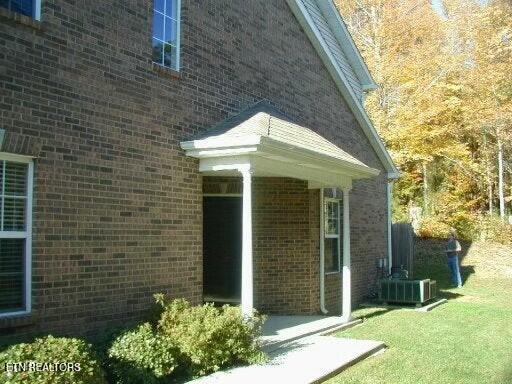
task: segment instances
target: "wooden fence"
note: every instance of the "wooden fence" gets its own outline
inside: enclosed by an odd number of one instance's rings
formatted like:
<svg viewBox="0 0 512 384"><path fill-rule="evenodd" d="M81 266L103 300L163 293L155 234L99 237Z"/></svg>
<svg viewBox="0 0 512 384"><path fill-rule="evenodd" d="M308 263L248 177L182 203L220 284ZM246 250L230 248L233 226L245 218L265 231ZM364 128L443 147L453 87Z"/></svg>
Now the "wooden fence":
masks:
<svg viewBox="0 0 512 384"><path fill-rule="evenodd" d="M393 271L400 269L401 267L408 271L409 278L413 278L414 260L414 232L411 223L396 223L392 225L392 263Z"/></svg>

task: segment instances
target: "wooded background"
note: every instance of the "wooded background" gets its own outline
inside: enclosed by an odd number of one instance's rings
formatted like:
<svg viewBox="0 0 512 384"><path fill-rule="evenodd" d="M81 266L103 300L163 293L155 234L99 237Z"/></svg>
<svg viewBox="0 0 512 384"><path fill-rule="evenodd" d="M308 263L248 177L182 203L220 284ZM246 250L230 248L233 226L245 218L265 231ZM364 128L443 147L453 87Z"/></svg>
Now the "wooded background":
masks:
<svg viewBox="0 0 512 384"><path fill-rule="evenodd" d="M483 237L492 232L508 232L512 240L511 226L505 224L512 209L512 0L335 0L338 7L379 88L368 93L365 104L377 130L386 143L396 164L402 172L402 177L395 183L394 204L395 220L408 220L410 206L423 207L422 231L427 235L444 235L449 226L456 227L467 238Z"/></svg>

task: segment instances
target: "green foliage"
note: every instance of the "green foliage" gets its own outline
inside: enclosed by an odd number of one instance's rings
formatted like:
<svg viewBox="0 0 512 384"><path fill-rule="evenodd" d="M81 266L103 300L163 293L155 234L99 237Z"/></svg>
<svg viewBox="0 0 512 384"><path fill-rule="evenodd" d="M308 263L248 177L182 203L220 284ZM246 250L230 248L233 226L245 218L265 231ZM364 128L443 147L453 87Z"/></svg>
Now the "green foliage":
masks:
<svg viewBox="0 0 512 384"><path fill-rule="evenodd" d="M42 337L31 343L14 344L0 353L0 382L9 384L107 384L103 370L90 345L79 339L73 338L56 338L52 336ZM24 362L49 363L59 363L80 364L79 371L75 365L73 370L62 370L62 365L60 369L26 372L8 372L4 368L7 364Z"/></svg>
<svg viewBox="0 0 512 384"><path fill-rule="evenodd" d="M161 332L176 343L180 350L186 357L189 363L189 372L195 376L214 372L224 367L240 364L261 362L265 357L258 347L256 340L261 328L263 318L257 314L249 319L245 319L238 308L225 305L221 308L217 308L211 304L206 304L202 306L191 306L184 300L176 300L168 302L161 296L157 296L157 301L165 308L157 327Z"/></svg>
<svg viewBox="0 0 512 384"><path fill-rule="evenodd" d="M161 294L156 294L155 299L160 308L160 317L156 326L146 323L117 337L108 351L110 360L109 369L116 384L148 384L167 383L179 376L201 376L231 366L239 364L260 362L264 360L264 355L259 349L256 341L264 318L256 314L248 320L243 317L238 307L225 306L219 309L210 304L199 306L192 306L184 299L168 300Z"/></svg>
<svg viewBox="0 0 512 384"><path fill-rule="evenodd" d="M160 332L155 331L150 323L144 323L134 330L124 333L115 340L108 352L111 359L110 366L116 383L121 384L155 384L161 382L161 379L169 376L179 367L181 354L174 341Z"/></svg>

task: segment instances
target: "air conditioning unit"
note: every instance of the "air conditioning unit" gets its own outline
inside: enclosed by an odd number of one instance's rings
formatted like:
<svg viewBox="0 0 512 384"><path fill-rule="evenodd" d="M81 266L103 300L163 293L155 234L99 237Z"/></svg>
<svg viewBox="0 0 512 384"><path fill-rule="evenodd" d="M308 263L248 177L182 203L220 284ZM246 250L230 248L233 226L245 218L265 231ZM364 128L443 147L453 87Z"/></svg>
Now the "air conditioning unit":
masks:
<svg viewBox="0 0 512 384"><path fill-rule="evenodd" d="M421 305L437 296L437 285L436 281L428 279L419 280L399 279L381 279L379 282L379 300L385 303L402 303Z"/></svg>

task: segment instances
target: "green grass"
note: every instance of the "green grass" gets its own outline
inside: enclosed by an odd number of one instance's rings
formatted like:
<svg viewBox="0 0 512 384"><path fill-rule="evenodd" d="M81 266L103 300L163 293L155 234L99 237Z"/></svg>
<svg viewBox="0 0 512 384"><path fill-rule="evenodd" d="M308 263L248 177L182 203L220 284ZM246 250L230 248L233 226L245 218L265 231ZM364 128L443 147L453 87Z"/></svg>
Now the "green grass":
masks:
<svg viewBox="0 0 512 384"><path fill-rule="evenodd" d="M355 311L355 316L365 319L362 325L336 334L340 337L379 340L384 341L388 348L385 352L359 363L331 379L328 383L422 383L499 384L512 383L512 281L510 260L491 251L487 247L479 245L463 260L466 284L460 289L449 289L448 274L442 257L433 256L417 270L416 277L431 277L437 280L442 290L441 295L449 299L447 303L425 313L402 310L367 309ZM498 264L503 268L498 270L488 267ZM508 249L507 256L512 255L512 249Z"/></svg>

